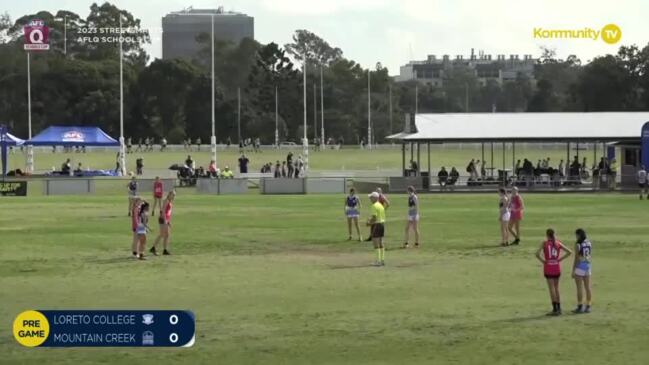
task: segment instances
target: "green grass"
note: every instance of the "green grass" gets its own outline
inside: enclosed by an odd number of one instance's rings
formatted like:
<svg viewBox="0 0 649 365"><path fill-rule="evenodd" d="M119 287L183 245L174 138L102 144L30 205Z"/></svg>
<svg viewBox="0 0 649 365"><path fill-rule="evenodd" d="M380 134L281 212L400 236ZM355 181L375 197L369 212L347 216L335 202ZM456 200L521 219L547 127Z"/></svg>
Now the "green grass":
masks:
<svg viewBox="0 0 649 365"><path fill-rule="evenodd" d="M400 147L373 150L361 150L357 148L345 148L341 150L311 151L309 155L310 168L316 171L329 170L397 170L401 168L402 159ZM66 158L71 158L74 168L79 161L86 167L97 169L115 169L116 152L69 153L63 154L60 150L56 153L40 151L35 154L35 169L43 171L51 170L52 166L58 170ZM128 170L135 171L135 158L144 157L145 171L155 170L160 173L174 163L182 163L190 153L197 165L207 167L211 158L208 146L203 146L201 152L151 152L128 154L127 159ZM456 145L431 145L431 164L433 168L454 166L463 174L470 158L482 159L480 145L465 145L461 149ZM554 166L558 165L560 159L566 159L565 147L550 148L542 149L534 145L516 146L516 159L528 158L535 163L539 159L550 157ZM251 160L250 171L257 172L265 162L284 161L289 150L277 150L267 149L260 153L246 153ZM237 171L238 148L233 148L218 152L218 162L221 167L228 165ZM10 168L22 168L26 162L23 154L17 152L10 156ZM502 145L496 144L494 148L494 167L502 168ZM427 153L426 146L422 145L420 155L421 168L425 171L427 167ZM512 168L512 152L509 148L505 154L505 167ZM485 160L491 165L491 148L487 145L485 149ZM586 151L585 155L591 162L594 153ZM293 149L296 156L302 153L302 148ZM406 165L410 159L409 149L406 155ZM412 156L417 159L416 150Z"/></svg>
<svg viewBox="0 0 649 365"><path fill-rule="evenodd" d="M499 248L495 195L422 195L422 249L388 250L386 268L368 267L374 256L367 243L348 243L342 211L342 196L189 196L180 194L175 209L172 256L137 262L129 259L130 232L123 196L0 198L0 312L0 363L164 364L169 363L248 364L644 364L649 357L649 295L647 291L647 203L629 195L561 194L526 195L527 210L522 247ZM23 349L12 337L10 326L16 315L24 309L68 309L73 308L192 309L197 315L197 340L190 349ZM548 318L543 315L550 307L546 286L534 253L547 227L556 228L560 239L572 244L574 228L585 227L594 243L594 312L589 315ZM405 196L392 195L393 206L388 210L387 247L394 249L403 242ZM569 309L576 303L567 261L561 283L564 308Z"/></svg>

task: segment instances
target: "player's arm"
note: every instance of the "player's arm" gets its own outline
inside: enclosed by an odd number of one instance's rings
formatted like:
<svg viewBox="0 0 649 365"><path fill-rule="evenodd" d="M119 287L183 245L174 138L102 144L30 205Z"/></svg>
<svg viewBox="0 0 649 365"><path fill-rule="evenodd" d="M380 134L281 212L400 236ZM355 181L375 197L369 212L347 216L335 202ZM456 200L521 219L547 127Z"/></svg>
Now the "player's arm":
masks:
<svg viewBox="0 0 649 365"><path fill-rule="evenodd" d="M540 262L544 264L545 262L544 257L543 259L542 253L544 248L544 244L542 242L539 248L536 252L535 256Z"/></svg>
<svg viewBox="0 0 649 365"><path fill-rule="evenodd" d="M377 217L374 213L368 220L366 225L369 226L373 225L377 221Z"/></svg>
<svg viewBox="0 0 649 365"><path fill-rule="evenodd" d="M388 198L386 198L388 197L384 195L385 207L386 208L388 208L390 206L390 202Z"/></svg>
<svg viewBox="0 0 649 365"><path fill-rule="evenodd" d="M567 247L561 243L560 244L561 248L564 250L564 254L563 255L559 260L559 262L563 261L565 259L571 255L572 255L573 252Z"/></svg>

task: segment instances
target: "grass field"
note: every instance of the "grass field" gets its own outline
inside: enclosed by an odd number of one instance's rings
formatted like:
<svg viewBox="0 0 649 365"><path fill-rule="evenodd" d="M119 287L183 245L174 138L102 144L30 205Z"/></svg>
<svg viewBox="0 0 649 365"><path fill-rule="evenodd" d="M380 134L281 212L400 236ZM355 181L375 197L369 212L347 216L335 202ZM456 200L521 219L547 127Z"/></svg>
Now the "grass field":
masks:
<svg viewBox="0 0 649 365"><path fill-rule="evenodd" d="M421 195L423 248L400 251L406 206L404 195L391 195L394 206L388 210L386 268L369 267L374 255L367 243L348 242L342 211L343 196L189 196L180 194L175 207L172 255L139 262L129 258L130 230L123 196L0 198L0 284L0 363L164 364L169 363L212 364L646 364L649 357L649 294L647 290L647 224L649 203L628 195L560 194L526 195L527 210L522 247L499 248L495 195ZM192 309L197 317L197 340L190 349L23 349L12 337L10 326L15 316L24 309L94 309ZM572 245L574 228L583 227L588 231L594 246L594 313L550 318L543 316L550 308L546 286L534 253L547 227L555 227L561 240ZM562 294L566 313L576 303L567 260L563 265Z"/></svg>
<svg viewBox="0 0 649 365"><path fill-rule="evenodd" d="M361 150L357 148L345 148L341 150L311 151L309 157L310 168L315 171L330 170L342 171L349 170L387 170L398 171L401 167L402 159L400 146L373 150ZM48 149L35 153L35 169L48 172L53 166L58 170L66 158L71 158L74 168L80 161L84 167L95 169L115 169L116 152L62 153L60 149L57 153L51 153ZM144 160L145 172L156 169L155 173L160 173L174 163L182 163L190 153L197 165L207 167L212 156L207 146L203 146L200 153L196 151L188 152L181 151L160 153L160 151L128 154L127 159L128 171L135 171L135 159L141 156ZM471 159L482 159L482 152L479 145L464 144L461 149L458 145L431 145L431 167L436 170L445 165L449 169L453 165L464 175L466 166ZM528 158L535 164L538 159L550 157L553 165L557 167L560 159L566 159L565 145L551 148L541 148L535 144L516 146L516 159ZM284 161L289 150L266 149L261 153L247 153L250 160L250 171L257 172L266 162ZM228 165L237 171L238 148L218 151L218 162L221 167ZM23 168L25 161L24 155L18 152L10 156L10 168ZM502 144L494 144L494 168L502 168ZM422 145L420 155L421 169L427 170L427 155L426 146ZM507 144L505 156L505 167L512 168L512 157L511 144ZM491 166L491 151L488 144L485 148L485 160ZM592 151L580 152L592 162L593 155ZM302 148L292 150L296 156L302 153ZM409 150L406 154L406 165L410 159ZM413 156L416 161L416 150Z"/></svg>

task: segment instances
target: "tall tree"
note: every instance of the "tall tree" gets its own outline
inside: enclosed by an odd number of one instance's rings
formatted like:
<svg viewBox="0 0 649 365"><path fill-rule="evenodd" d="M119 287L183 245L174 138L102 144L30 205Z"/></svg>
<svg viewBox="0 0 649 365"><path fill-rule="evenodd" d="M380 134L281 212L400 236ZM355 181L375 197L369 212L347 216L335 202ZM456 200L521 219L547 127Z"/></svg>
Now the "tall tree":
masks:
<svg viewBox="0 0 649 365"><path fill-rule="evenodd" d="M295 60L300 61L306 60L309 63L314 63L318 65L330 65L334 62L341 59L343 53L341 49L337 47L333 47L327 42L315 34L307 30L302 29L300 30L296 30L292 38L293 42L285 45L286 50Z"/></svg>

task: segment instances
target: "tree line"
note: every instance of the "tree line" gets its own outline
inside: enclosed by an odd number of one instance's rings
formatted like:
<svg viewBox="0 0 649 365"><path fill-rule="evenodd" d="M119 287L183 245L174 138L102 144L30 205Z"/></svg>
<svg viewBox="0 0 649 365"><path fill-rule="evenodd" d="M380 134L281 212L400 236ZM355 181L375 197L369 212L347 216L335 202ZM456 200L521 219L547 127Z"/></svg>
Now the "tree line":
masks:
<svg viewBox="0 0 649 365"><path fill-rule="evenodd" d="M211 38L209 34L199 34L197 40L203 48L194 59L156 60L151 61L143 46L151 40L139 21L128 11L107 3L99 5L94 3L85 18L66 10L28 14L12 21L8 14L0 15L0 121L7 124L14 133L25 138L27 134L27 73L22 28L31 18L43 19L49 27L51 51L31 54L32 127L35 133L51 125L97 125L113 136L119 136L119 50L117 44L77 43L74 36L83 27L116 27L122 17L123 26L141 30L142 37L136 42L124 43L124 119L126 136L165 138L171 143L179 143L188 138L208 141L211 134ZM322 69L326 136L349 143L356 143L367 136L367 77L370 72L371 89L370 100L374 140L380 142L388 135L403 130L404 114L415 111L415 81L395 83L381 63L369 69L345 57L342 50L307 30L296 30L291 43L281 46L274 43L264 44L245 38L238 44L216 40L214 45L216 85L215 99L217 140L239 141L238 121L240 117L242 137L260 138L263 143L273 143L275 132L275 100L277 91L280 141L299 141L303 134L302 62L306 60L308 137L313 138L320 134L320 73ZM544 49L535 67L534 80L521 75L514 81L500 83L493 79L482 85L473 73L461 69L450 74L441 86L418 84L418 112L491 112L495 106L498 112L629 111L649 110L649 44L641 48L635 45L619 47L616 54L603 55L583 64L575 55L559 60L552 50ZM63 22L67 24L68 43L63 47ZM238 103L239 93L241 97L240 115Z"/></svg>

